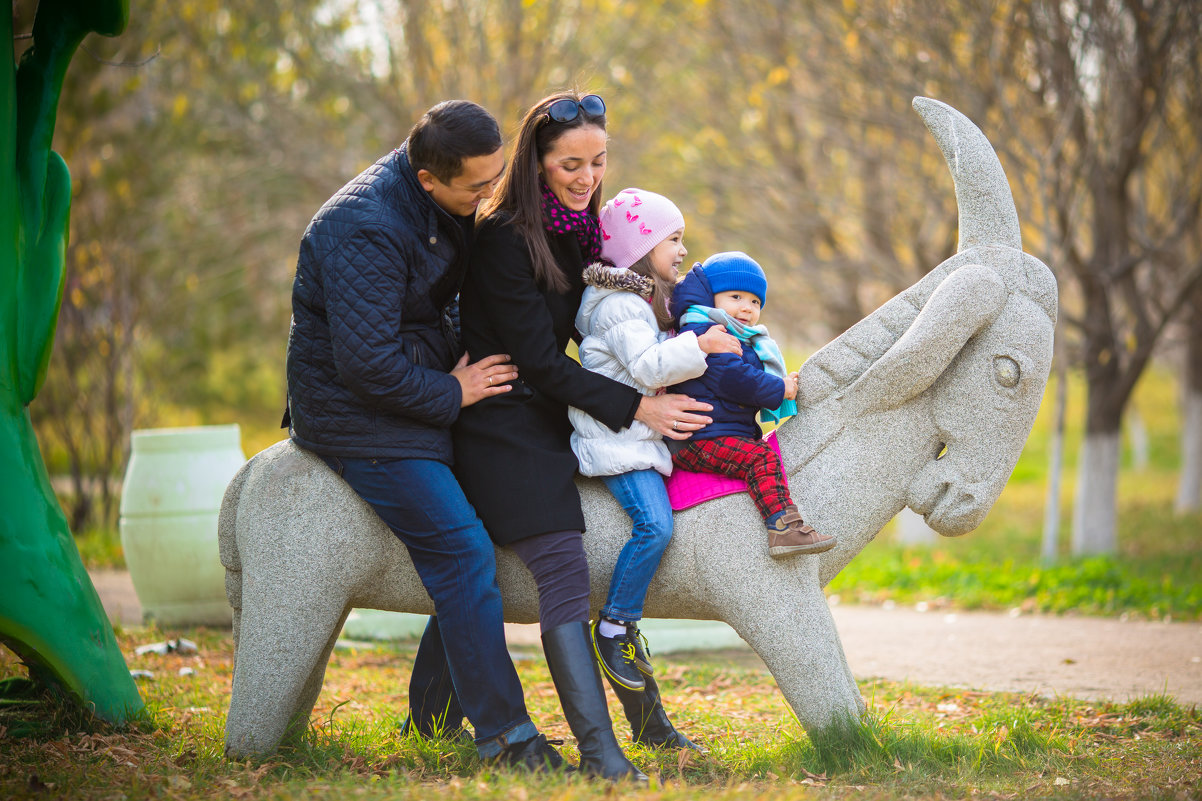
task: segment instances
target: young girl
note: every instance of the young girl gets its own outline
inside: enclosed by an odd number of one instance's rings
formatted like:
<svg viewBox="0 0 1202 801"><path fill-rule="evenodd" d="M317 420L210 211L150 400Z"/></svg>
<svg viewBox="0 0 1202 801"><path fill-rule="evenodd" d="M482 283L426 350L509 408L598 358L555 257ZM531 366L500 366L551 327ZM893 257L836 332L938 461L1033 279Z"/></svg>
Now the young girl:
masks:
<svg viewBox="0 0 1202 801"><path fill-rule="evenodd" d="M590 265L584 272L585 288L575 327L584 337L579 348L582 365L652 396L666 386L697 377L705 371L707 354L742 352L738 341L719 325L697 327L679 336L670 336L672 319L668 304L680 266L687 252L683 244L684 222L681 212L669 199L651 192L633 188L623 190L601 208L602 262ZM646 593L673 531L672 512L662 476L672 472L671 457L660 435L639 421L617 432L577 408L568 409L575 430L570 441L584 476L600 476L633 520L632 537L619 554L606 602L591 632L595 653L602 669L624 705L638 743L685 748L697 747L672 727L664 713L638 629Z"/></svg>
<svg viewBox="0 0 1202 801"><path fill-rule="evenodd" d="M797 375L785 372L783 357L765 327L757 325L767 294L766 276L759 264L742 252L726 252L713 255L702 264L695 265L677 287L671 302L674 319L679 321L682 336L690 331L709 330L714 323L722 324L743 343L739 354L720 353L707 357L707 369L701 377L683 382L671 389L713 404L713 422L687 440L670 442L675 466L689 471L719 473L745 480L767 528L769 554L774 557L827 551L836 544L834 537L822 535L805 523L789 495L780 459L772 448L762 440L755 413L763 407L765 417L776 419L796 412Z"/></svg>

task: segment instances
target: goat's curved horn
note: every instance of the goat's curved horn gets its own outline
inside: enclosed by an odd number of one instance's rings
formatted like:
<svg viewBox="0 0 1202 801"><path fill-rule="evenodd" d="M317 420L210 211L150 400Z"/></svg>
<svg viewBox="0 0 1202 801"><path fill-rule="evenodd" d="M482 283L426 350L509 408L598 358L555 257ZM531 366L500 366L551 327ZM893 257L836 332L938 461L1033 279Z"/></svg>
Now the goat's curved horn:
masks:
<svg viewBox="0 0 1202 801"><path fill-rule="evenodd" d="M955 270L938 287L910 327L887 352L878 359L845 393L845 402L853 404L854 411L860 413L896 407L923 392L940 377L970 338L993 321L1005 306L1008 296L1007 288L995 271L981 265L970 264Z"/></svg>
<svg viewBox="0 0 1202 801"><path fill-rule="evenodd" d="M915 97L911 103L941 148L954 180L959 217L959 253L980 245L1004 245L1021 250L1021 235L1017 211L1005 174L993 148L980 129L956 109L931 98Z"/></svg>

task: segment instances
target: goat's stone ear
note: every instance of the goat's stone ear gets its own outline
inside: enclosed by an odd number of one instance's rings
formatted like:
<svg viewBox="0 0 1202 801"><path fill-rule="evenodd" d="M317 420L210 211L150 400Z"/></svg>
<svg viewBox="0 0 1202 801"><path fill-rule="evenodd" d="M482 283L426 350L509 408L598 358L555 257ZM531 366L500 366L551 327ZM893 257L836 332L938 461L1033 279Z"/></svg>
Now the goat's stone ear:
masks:
<svg viewBox="0 0 1202 801"><path fill-rule="evenodd" d="M847 390L845 401L861 412L877 411L898 406L922 393L934 383L972 336L995 320L1006 303L1008 291L1002 278L993 269L971 263L955 270L938 286L910 327L887 352Z"/></svg>

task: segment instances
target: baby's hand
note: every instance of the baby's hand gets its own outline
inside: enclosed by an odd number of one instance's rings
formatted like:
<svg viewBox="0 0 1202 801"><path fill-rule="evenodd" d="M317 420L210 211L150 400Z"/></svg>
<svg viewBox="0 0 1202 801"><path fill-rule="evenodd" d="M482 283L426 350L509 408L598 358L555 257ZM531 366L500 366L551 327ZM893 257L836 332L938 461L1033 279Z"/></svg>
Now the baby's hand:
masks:
<svg viewBox="0 0 1202 801"><path fill-rule="evenodd" d="M788 400L796 400L798 388L797 380L799 375L795 372L789 374L784 377L785 389L784 398Z"/></svg>
<svg viewBox="0 0 1202 801"><path fill-rule="evenodd" d="M742 354L742 348L738 339L727 332L724 326L718 325L713 325L706 331L698 336L698 343L702 351L707 354L720 353L731 353L737 355Z"/></svg>

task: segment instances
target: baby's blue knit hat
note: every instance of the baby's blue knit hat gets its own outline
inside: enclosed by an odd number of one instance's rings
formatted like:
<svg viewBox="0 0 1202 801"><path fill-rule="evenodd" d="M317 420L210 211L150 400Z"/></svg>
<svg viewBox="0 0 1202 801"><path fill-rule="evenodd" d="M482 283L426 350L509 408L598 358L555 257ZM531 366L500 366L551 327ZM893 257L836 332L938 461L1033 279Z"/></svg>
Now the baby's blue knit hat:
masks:
<svg viewBox="0 0 1202 801"><path fill-rule="evenodd" d="M745 253L737 251L716 253L703 262L702 267L714 294L738 290L753 293L761 299L761 309L766 305L767 283L765 274L761 266Z"/></svg>

